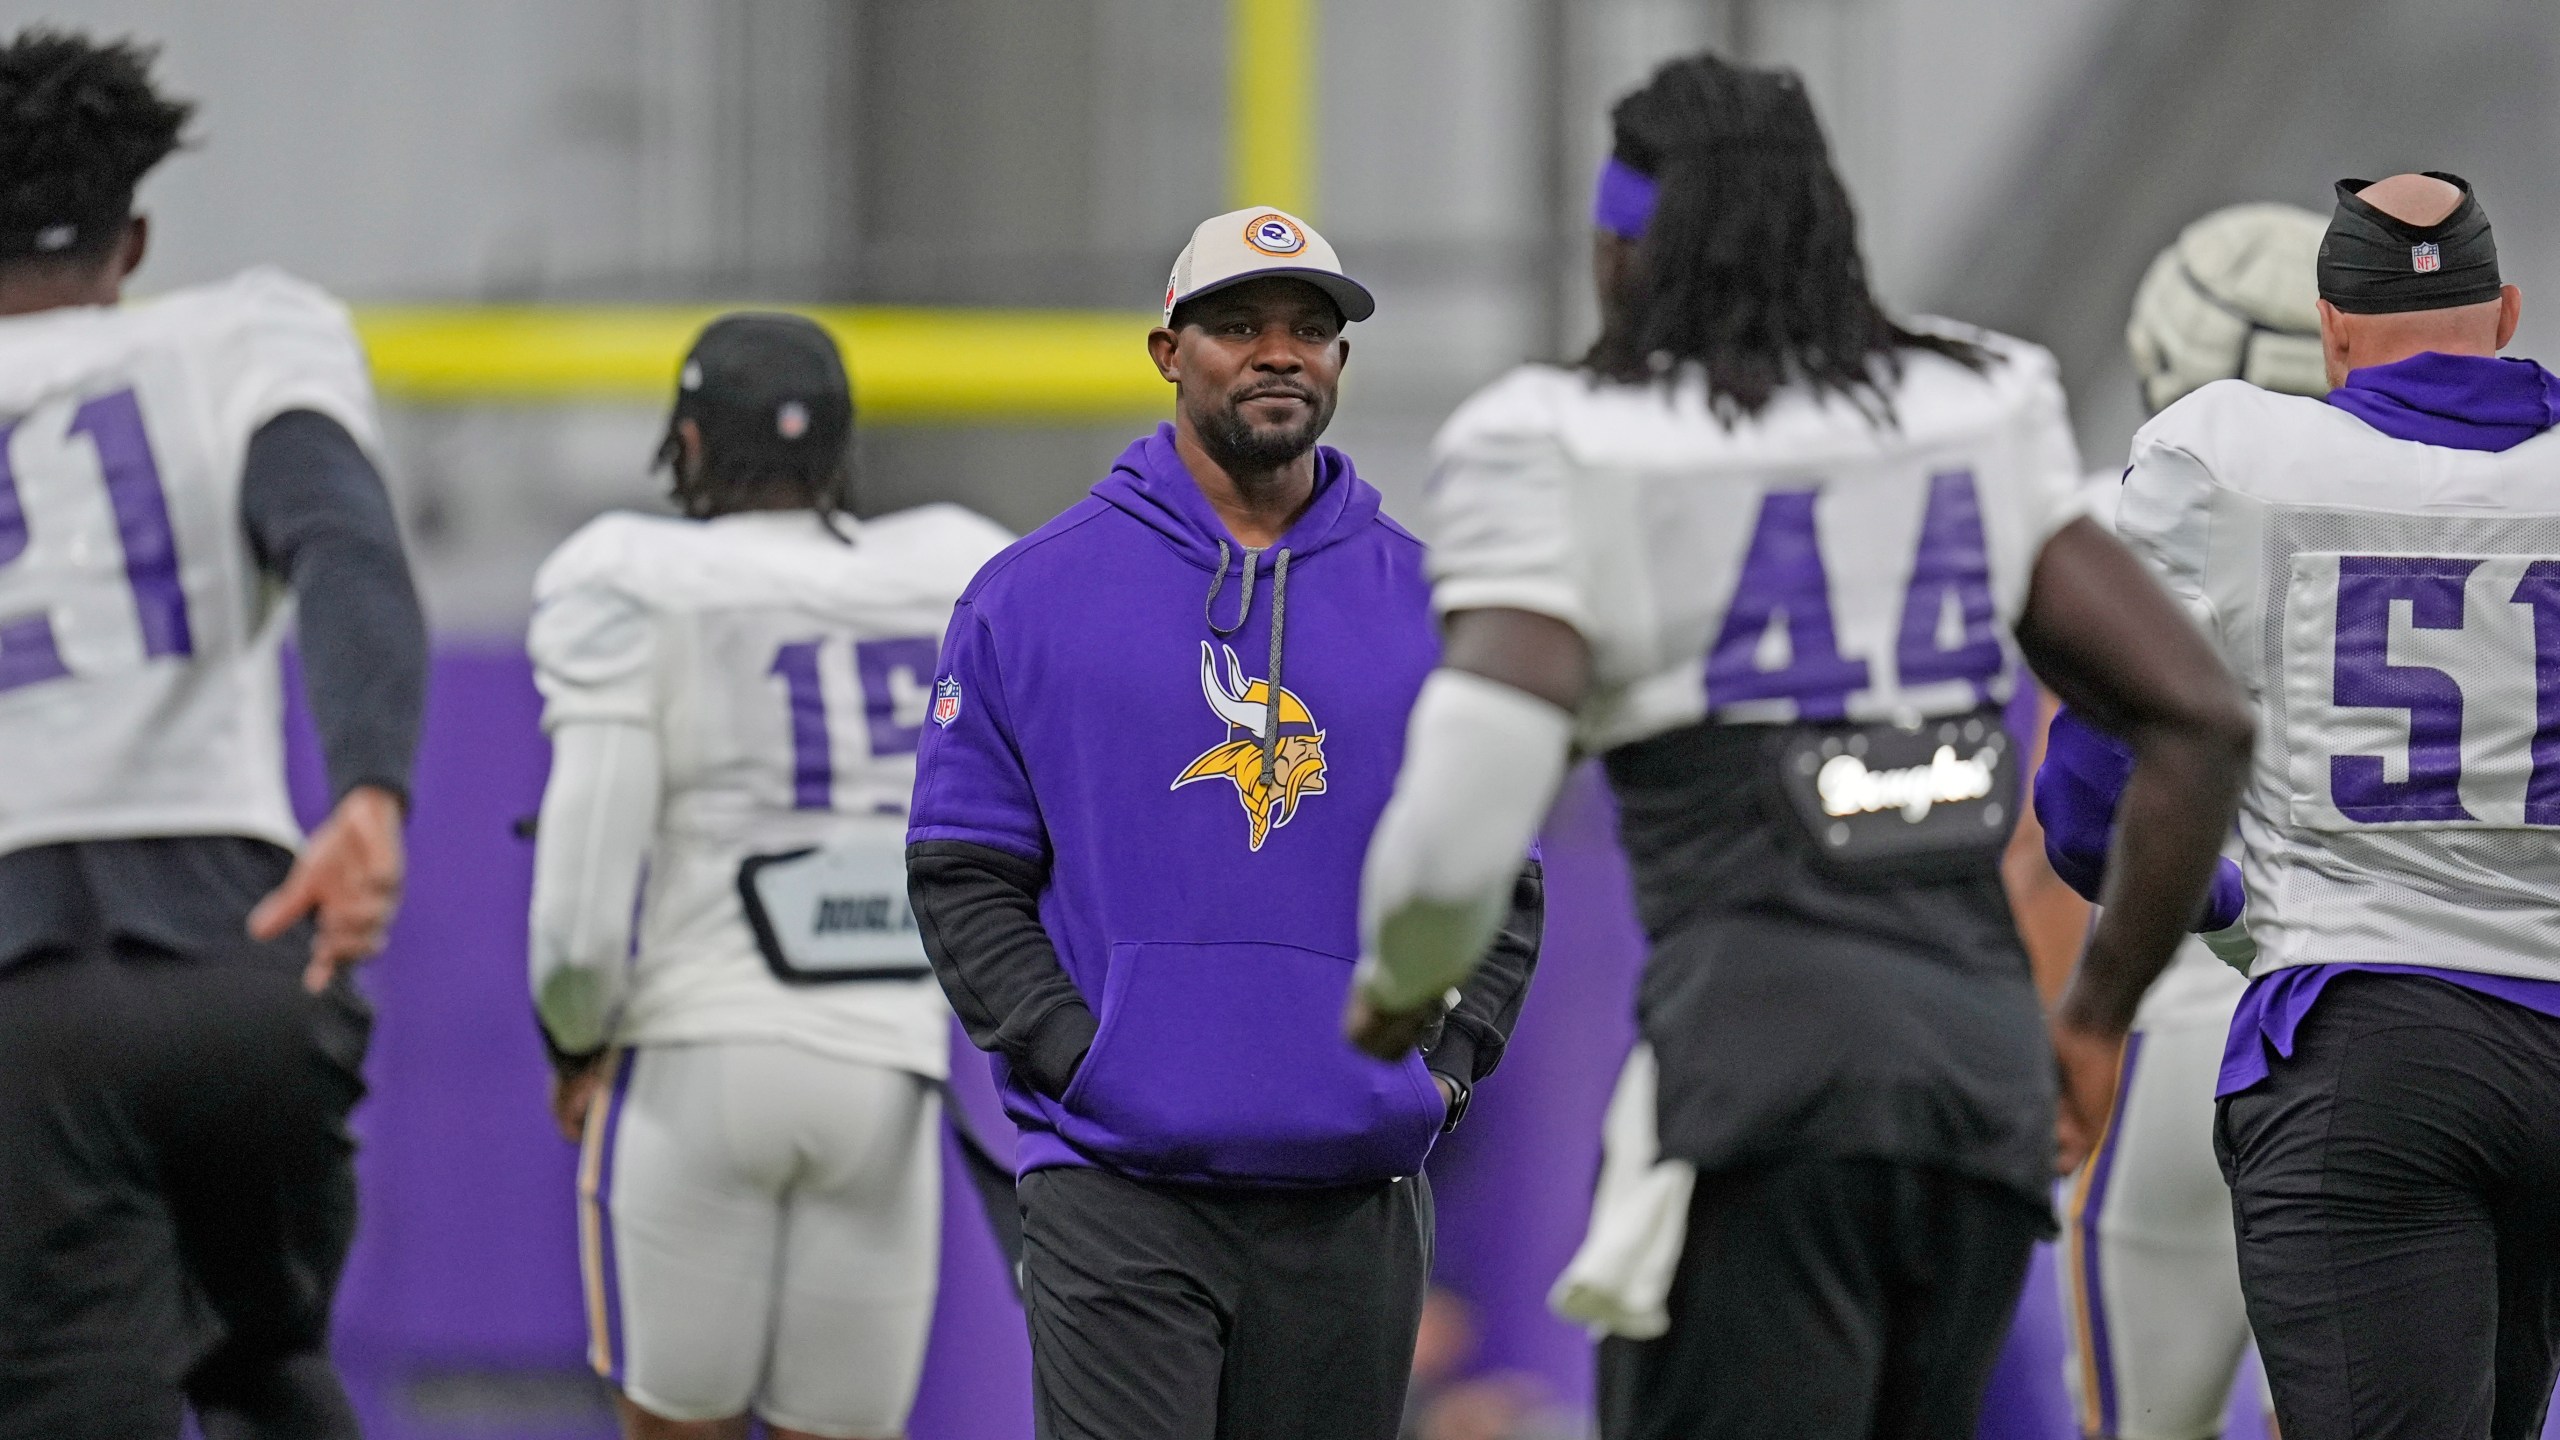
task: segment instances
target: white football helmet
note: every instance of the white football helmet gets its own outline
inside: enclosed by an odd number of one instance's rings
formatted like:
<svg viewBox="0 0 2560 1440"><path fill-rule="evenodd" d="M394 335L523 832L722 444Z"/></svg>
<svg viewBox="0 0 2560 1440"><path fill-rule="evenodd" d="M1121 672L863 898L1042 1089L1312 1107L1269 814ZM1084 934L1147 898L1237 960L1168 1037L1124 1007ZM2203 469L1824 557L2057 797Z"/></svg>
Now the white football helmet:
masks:
<svg viewBox="0 0 2560 1440"><path fill-rule="evenodd" d="M2327 222L2310 211L2286 204L2258 203L2226 207L2192 222L2151 264L2136 293L2126 335L2146 404L2154 413L2215 379L2238 378L2271 390L2315 397L2328 393L2318 325L2317 258Z"/></svg>

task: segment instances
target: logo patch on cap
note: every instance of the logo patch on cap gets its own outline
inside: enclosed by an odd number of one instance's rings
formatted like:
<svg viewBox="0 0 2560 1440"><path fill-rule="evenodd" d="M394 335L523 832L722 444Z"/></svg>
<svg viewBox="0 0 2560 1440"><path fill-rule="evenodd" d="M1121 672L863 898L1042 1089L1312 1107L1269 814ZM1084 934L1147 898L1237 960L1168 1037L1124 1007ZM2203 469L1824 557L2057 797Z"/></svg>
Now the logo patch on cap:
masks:
<svg viewBox="0 0 2560 1440"><path fill-rule="evenodd" d="M946 676L936 682L932 718L938 726L946 729L958 719L961 712L962 696L962 684L955 676Z"/></svg>
<svg viewBox="0 0 2560 1440"><path fill-rule="evenodd" d="M1301 228L1286 217L1275 212L1267 212L1250 221L1245 231L1245 238L1252 247L1268 255L1285 256L1297 254L1305 248L1307 241Z"/></svg>
<svg viewBox="0 0 2560 1440"><path fill-rule="evenodd" d="M2410 248L2413 271L2417 273L2435 273L2441 270L2441 257L2439 244L2431 242L2415 244Z"/></svg>
<svg viewBox="0 0 2560 1440"><path fill-rule="evenodd" d="M48 253L66 250L77 241L79 230L74 224L53 224L37 232L34 241L36 251Z"/></svg>
<svg viewBox="0 0 2560 1440"><path fill-rule="evenodd" d="M680 388L688 392L700 389L703 382L703 372L698 361L688 360L680 374Z"/></svg>
<svg viewBox="0 0 2560 1440"><path fill-rule="evenodd" d="M785 440L795 441L803 437L808 431L810 423L809 413L805 405L796 400L784 402L776 412L776 432Z"/></svg>

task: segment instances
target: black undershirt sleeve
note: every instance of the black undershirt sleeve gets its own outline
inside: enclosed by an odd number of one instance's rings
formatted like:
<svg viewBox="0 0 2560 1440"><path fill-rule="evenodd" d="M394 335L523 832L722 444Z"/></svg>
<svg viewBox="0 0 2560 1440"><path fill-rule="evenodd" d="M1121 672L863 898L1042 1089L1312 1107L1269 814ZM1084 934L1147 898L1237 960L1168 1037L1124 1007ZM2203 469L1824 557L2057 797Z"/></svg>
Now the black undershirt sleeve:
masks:
<svg viewBox="0 0 2560 1440"><path fill-rule="evenodd" d="M318 731L334 800L359 785L376 785L407 799L423 713L427 666L427 634L389 496L371 459L341 425L317 412L295 409L270 420L255 433L248 448L241 498L243 524L262 569L286 582L297 600L297 623L305 692Z"/></svg>
<svg viewBox="0 0 2560 1440"><path fill-rule="evenodd" d="M1063 1094L1097 1031L1097 1020L1060 963L1038 914L1037 897L1046 877L1038 865L1001 851L964 842L932 841L908 847L909 890L926 950L947 995L974 1044L1004 1056L1034 1088L1053 1097ZM1544 919L1543 869L1530 861L1515 882L1511 908L1503 927L1428 1051L1427 1064L1466 1091L1497 1067L1521 1011L1540 950Z"/></svg>
<svg viewBox="0 0 2560 1440"><path fill-rule="evenodd" d="M927 954L953 1008L974 1044L1001 1055L1033 1088L1054 1098L1063 1094L1096 1034L1097 1020L1059 960L1038 913L1038 896L1046 881L1045 867L997 849L958 841L927 841L907 847L910 897Z"/></svg>
<svg viewBox="0 0 2560 1440"><path fill-rule="evenodd" d="M1486 956L1460 990L1461 1000L1444 1019L1440 1036L1426 1049L1427 1067L1469 1089L1496 1070L1522 1010L1541 949L1544 917L1543 865L1531 859L1516 877L1509 912Z"/></svg>

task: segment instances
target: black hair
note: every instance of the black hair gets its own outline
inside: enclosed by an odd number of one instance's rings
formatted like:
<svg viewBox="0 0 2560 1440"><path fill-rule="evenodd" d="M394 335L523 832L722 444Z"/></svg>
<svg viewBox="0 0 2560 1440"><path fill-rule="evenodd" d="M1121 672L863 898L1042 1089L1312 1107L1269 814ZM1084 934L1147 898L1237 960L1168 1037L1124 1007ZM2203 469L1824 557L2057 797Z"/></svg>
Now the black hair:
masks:
<svg viewBox="0 0 2560 1440"><path fill-rule="evenodd" d="M158 52L128 40L100 42L80 33L33 26L0 43L0 264L95 263L104 260L121 240L138 181L181 145L194 105L161 94L150 73Z"/></svg>
<svg viewBox="0 0 2560 1440"><path fill-rule="evenodd" d="M705 435L697 463L688 472L677 419L672 419L655 458L655 467L670 471L672 499L688 518L705 519L746 510L783 508L771 502L784 499L813 511L831 535L850 544L836 517L852 512L852 448L849 440L841 457L832 465L794 464L761 458L725 461Z"/></svg>
<svg viewBox="0 0 2560 1440"><path fill-rule="evenodd" d="M1603 331L1581 363L1595 376L1622 383L1668 382L1691 364L1703 371L1713 412L1727 425L1760 412L1791 379L1848 400L1879 424L1894 420L1884 383L1899 375L1901 349L1925 350L1980 370L1992 357L1978 345L1906 329L1887 315L1871 293L1857 244L1855 213L1801 80L1793 71L1737 66L1709 53L1668 63L1612 110L1614 157L1659 184L1657 206L1615 293L1603 296Z"/></svg>

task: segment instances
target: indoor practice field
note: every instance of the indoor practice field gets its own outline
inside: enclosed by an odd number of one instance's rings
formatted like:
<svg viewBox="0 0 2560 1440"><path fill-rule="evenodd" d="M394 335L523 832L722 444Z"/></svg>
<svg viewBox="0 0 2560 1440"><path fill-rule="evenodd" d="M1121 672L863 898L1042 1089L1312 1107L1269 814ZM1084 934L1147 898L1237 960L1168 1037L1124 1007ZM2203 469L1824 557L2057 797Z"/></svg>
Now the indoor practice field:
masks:
<svg viewBox="0 0 2560 1440"><path fill-rule="evenodd" d="M2299 1250L2320 1182L2251 1208L2305 1074L2388 1081L2372 1147L2308 1163L2388 1171L2449 1113L2529 1112L2545 1028L2559 1058L2560 447L2560 298L2560 7L2484 0L1463 0L0 0L0 1216L44 1214L0 1246L0 1436L409 1439L1568 1440L1743 1435L2179 1440L2559 1434L2560 1260L2530 1114L2454 1166L2498 1170L2481 1204L2376 1203L2387 1220L2478 1210L2498 1240L2357 1231L2408 1289L2319 1341ZM231 1012L67 979L187 975L201 945L317 1021L338 1118L301 1122L224 1075L149 1086ZM264 1187L261 1111L321 1154L207 1239L194 1215ZM310 1333L253 1354L275 1313L237 1273L273 1265ZM2385 1063L2387 1032L2431 1025L2472 1038ZM299 1063L240 1022L237 1074ZM2364 401L2375 372L2460 361Z"/></svg>

